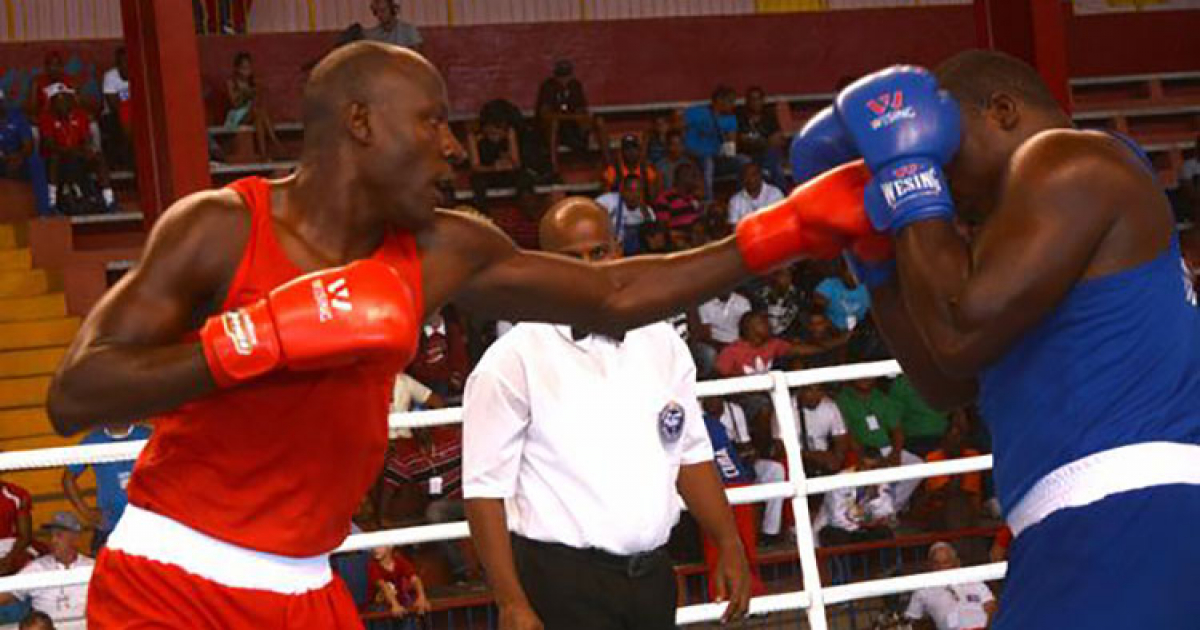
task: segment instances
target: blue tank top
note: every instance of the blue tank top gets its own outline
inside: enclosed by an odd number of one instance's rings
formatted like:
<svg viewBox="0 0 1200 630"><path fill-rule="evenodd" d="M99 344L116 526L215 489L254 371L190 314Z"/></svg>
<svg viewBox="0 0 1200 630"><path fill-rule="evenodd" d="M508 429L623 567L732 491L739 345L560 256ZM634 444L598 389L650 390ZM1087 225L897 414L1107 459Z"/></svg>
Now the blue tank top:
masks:
<svg viewBox="0 0 1200 630"><path fill-rule="evenodd" d="M1170 246L1154 259L1130 269L1078 283L1055 309L980 377L980 407L994 439L995 462L994 477L1003 510L1009 511L1040 478L1061 466L1085 456L1124 445L1154 441L1200 443L1200 310L1181 256L1177 238L1172 236Z"/></svg>

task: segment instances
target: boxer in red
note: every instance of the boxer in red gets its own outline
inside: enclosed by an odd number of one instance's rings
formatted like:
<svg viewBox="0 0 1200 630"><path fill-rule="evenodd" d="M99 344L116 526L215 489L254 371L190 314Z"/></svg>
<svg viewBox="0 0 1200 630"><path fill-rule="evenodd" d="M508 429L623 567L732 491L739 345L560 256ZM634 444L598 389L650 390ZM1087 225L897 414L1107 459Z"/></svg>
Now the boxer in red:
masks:
<svg viewBox="0 0 1200 630"><path fill-rule="evenodd" d="M345 588L330 572L327 555L345 539L354 509L381 468L387 441L387 407L393 378L412 357L423 318L451 299L479 316L571 323L600 332L614 332L664 318L683 306L723 293L745 278L801 257L830 258L871 231L860 200L868 174L861 164L840 168L807 184L782 203L743 220L736 236L689 253L592 265L520 250L496 228L461 214L436 210L437 183L451 174L450 160L463 152L448 126L445 87L439 73L419 55L387 44L357 43L335 51L315 68L303 93L304 144L297 172L284 180L246 179L227 188L187 196L165 212L151 234L140 262L89 314L52 384L48 407L56 429L67 435L105 424L152 417L156 429L128 485L130 506L98 559L89 597L89 628L356 628L362 626Z"/></svg>

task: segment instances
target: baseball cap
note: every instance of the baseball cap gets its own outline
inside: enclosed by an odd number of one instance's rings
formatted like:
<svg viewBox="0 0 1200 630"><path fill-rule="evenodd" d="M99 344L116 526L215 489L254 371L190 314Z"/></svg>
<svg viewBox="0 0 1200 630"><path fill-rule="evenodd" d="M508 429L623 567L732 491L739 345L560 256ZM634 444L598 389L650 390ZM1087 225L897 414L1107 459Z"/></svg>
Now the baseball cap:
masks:
<svg viewBox="0 0 1200 630"><path fill-rule="evenodd" d="M61 94L75 94L74 90L63 82L59 82L48 85L43 91L48 98L53 98Z"/></svg>
<svg viewBox="0 0 1200 630"><path fill-rule="evenodd" d="M625 134L621 140L621 148L640 148L640 139L634 134Z"/></svg>
<svg viewBox="0 0 1200 630"><path fill-rule="evenodd" d="M61 511L55 513L49 522L42 527L47 530L64 530L78 533L83 531L82 525L75 513Z"/></svg>
<svg viewBox="0 0 1200 630"><path fill-rule="evenodd" d="M562 58L555 63L553 72L556 77L563 77L570 76L573 72L573 65L571 61Z"/></svg>

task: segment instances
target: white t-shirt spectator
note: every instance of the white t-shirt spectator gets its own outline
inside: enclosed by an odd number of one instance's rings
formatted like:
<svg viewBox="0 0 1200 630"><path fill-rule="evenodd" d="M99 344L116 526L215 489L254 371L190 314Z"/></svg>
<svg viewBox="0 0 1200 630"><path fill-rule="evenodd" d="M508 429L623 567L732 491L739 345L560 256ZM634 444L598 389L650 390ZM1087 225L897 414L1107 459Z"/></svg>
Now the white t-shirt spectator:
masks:
<svg viewBox="0 0 1200 630"><path fill-rule="evenodd" d="M897 512L891 488L887 484L871 487L838 489L826 493L820 510L813 524L814 531L818 532L826 526L832 526L849 532L857 531L871 521L892 518Z"/></svg>
<svg viewBox="0 0 1200 630"><path fill-rule="evenodd" d="M752 309L752 305L748 299L733 291L727 299L715 298L706 302L699 307L699 316L702 323L710 326L712 339L720 344L728 344L739 339L739 324L741 317Z"/></svg>
<svg viewBox="0 0 1200 630"><path fill-rule="evenodd" d="M630 208L623 203L619 192L609 192L599 196L595 199L596 203L606 209L609 215L611 224L615 228L617 224L616 211L622 210L624 222L625 227L639 226L654 218L653 212L647 205L640 208Z"/></svg>
<svg viewBox="0 0 1200 630"><path fill-rule="evenodd" d="M750 442L751 438L743 408L736 403L727 400L723 404L723 410L720 420L731 440L739 444L744 444Z"/></svg>
<svg viewBox="0 0 1200 630"><path fill-rule="evenodd" d="M102 91L105 96L114 95L122 102L128 101L130 97L130 91L129 82L124 78L122 78L118 69L114 67L110 69L104 74L103 81ZM103 112L106 114L111 113L106 98L103 103Z"/></svg>
<svg viewBox="0 0 1200 630"><path fill-rule="evenodd" d="M364 36L366 40L391 44L402 47L411 48L421 45L424 41L415 25L398 20L392 30L385 30L382 25L378 25L364 29Z"/></svg>
<svg viewBox="0 0 1200 630"><path fill-rule="evenodd" d="M793 408L797 421L804 423L802 427L797 427L798 435L802 438L800 447L814 451L828 451L831 447L834 438L845 435L847 431L843 418L835 402L828 397L824 397L815 409L808 409L798 404L797 400L793 398ZM773 437L780 439L778 423L774 423L773 428ZM802 440L807 433L807 444Z"/></svg>
<svg viewBox="0 0 1200 630"><path fill-rule="evenodd" d="M88 588L87 584L81 584L13 592L14 597L29 601L33 609L44 612L56 622L82 619L85 615ZM63 571L76 568L94 566L94 560L80 553L73 564L69 567L62 564L52 555L46 555L35 559L19 571L21 575L54 571Z"/></svg>
<svg viewBox="0 0 1200 630"><path fill-rule="evenodd" d="M904 615L910 619L915 620L930 617L939 630L955 630L987 627L987 614L983 607L986 603L994 600L994 596L985 584L977 582L950 586L920 589L914 593Z"/></svg>
<svg viewBox="0 0 1200 630"><path fill-rule="evenodd" d="M780 189L768 183L764 182L758 196L753 198L746 189L740 190L729 199L728 221L730 225L736 225L745 217L763 208L783 200L784 196Z"/></svg>

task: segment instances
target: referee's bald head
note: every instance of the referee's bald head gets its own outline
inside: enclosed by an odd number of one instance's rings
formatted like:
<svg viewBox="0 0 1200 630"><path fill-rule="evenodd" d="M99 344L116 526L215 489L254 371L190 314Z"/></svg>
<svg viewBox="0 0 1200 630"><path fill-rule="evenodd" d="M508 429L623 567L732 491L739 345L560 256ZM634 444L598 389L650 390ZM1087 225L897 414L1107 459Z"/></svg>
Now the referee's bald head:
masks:
<svg viewBox="0 0 1200 630"><path fill-rule="evenodd" d="M590 262L616 259L621 255L613 236L608 212L591 199L583 197L569 197L554 204L544 215L539 225L539 239L542 249L550 253L568 256Z"/></svg>

